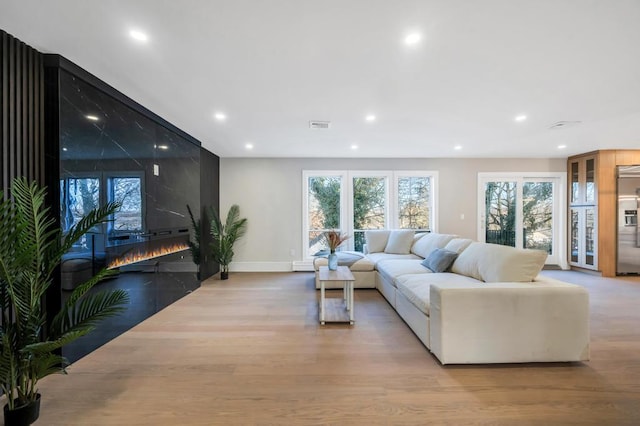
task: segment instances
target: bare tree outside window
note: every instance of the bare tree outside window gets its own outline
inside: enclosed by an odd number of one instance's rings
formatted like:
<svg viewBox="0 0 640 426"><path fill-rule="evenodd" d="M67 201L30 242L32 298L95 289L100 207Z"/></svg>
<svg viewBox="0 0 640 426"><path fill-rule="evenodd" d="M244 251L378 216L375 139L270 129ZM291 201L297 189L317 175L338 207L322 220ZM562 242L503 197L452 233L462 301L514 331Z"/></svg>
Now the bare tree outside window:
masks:
<svg viewBox="0 0 640 426"><path fill-rule="evenodd" d="M553 243L552 237L553 233L552 225L553 213L553 182L524 182L522 188L522 218L523 244L524 248L528 248L544 250L551 254ZM486 242L516 247L516 218L517 182L488 182L485 188Z"/></svg>
<svg viewBox="0 0 640 426"><path fill-rule="evenodd" d="M399 228L404 229L411 229L430 230L430 213L429 209L430 203L430 177L403 177L398 179L398 200Z"/></svg>
<svg viewBox="0 0 640 426"><path fill-rule="evenodd" d="M142 205L141 178L137 177L111 177L112 200L121 204L121 208L114 214L114 220L111 228L115 231L138 231L142 230Z"/></svg>
<svg viewBox="0 0 640 426"><path fill-rule="evenodd" d="M89 177L87 178L66 178L60 180L60 210L61 224L63 229L67 230L73 225L77 223L90 211L95 209L99 206L100 188L100 180L97 178Z"/></svg>

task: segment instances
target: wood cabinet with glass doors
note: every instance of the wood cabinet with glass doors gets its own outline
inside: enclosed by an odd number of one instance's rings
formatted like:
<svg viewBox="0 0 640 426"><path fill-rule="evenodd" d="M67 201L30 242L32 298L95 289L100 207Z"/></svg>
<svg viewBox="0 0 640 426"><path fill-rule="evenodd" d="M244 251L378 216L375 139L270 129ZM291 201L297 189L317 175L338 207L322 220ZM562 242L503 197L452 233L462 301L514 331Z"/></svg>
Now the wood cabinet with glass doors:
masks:
<svg viewBox="0 0 640 426"><path fill-rule="evenodd" d="M569 263L573 266L596 270L598 266L598 246L597 237L598 211L597 204L598 200L597 179L596 173L597 167L597 157L594 153L582 156L571 157L568 162L569 182L569 230L570 234L569 243Z"/></svg>

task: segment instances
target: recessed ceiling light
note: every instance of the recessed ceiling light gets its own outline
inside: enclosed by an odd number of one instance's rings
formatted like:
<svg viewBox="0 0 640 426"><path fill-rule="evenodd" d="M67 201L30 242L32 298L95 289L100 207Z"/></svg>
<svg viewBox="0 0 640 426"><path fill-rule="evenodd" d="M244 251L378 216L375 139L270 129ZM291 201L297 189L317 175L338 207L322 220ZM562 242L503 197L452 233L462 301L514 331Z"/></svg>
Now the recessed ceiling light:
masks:
<svg viewBox="0 0 640 426"><path fill-rule="evenodd" d="M454 145L454 150L461 150L462 148L462 146L460 145L456 145L455 147Z"/></svg>
<svg viewBox="0 0 640 426"><path fill-rule="evenodd" d="M249 143L245 144L245 149L250 150L251 150L255 147L254 146L252 143Z"/></svg>
<svg viewBox="0 0 640 426"><path fill-rule="evenodd" d="M217 120L222 121L226 120L227 117L226 114L219 112L217 113L215 113L214 116Z"/></svg>
<svg viewBox="0 0 640 426"><path fill-rule="evenodd" d="M97 121L100 119L97 116L93 115L86 115L85 118L87 118L89 120L93 121Z"/></svg>
<svg viewBox="0 0 640 426"><path fill-rule="evenodd" d="M358 145L356 144L352 144L351 147L352 150L356 150L358 149Z"/></svg>
<svg viewBox="0 0 640 426"><path fill-rule="evenodd" d="M527 117L526 115L519 115L515 117L515 121L520 122L524 121L528 118Z"/></svg>
<svg viewBox="0 0 640 426"><path fill-rule="evenodd" d="M365 118L366 121L371 122L375 121L376 120L376 116L374 115L367 115Z"/></svg>
<svg viewBox="0 0 640 426"><path fill-rule="evenodd" d="M66 152L67 150L68 152L68 148L67 147L63 147L62 150Z"/></svg>
<svg viewBox="0 0 640 426"><path fill-rule="evenodd" d="M418 43L421 39L421 34L417 33L411 33L405 37L404 41L406 45L414 45Z"/></svg>
<svg viewBox="0 0 640 426"><path fill-rule="evenodd" d="M168 150L170 148L166 145L158 145L157 148L160 149L164 150Z"/></svg>
<svg viewBox="0 0 640 426"><path fill-rule="evenodd" d="M147 42L148 38L147 34L135 29L133 29L129 31L130 38L131 37L136 40L142 42Z"/></svg>
<svg viewBox="0 0 640 426"><path fill-rule="evenodd" d="M557 148L563 150L561 149L566 149L567 147L567 145L563 144L559 145L558 144Z"/></svg>

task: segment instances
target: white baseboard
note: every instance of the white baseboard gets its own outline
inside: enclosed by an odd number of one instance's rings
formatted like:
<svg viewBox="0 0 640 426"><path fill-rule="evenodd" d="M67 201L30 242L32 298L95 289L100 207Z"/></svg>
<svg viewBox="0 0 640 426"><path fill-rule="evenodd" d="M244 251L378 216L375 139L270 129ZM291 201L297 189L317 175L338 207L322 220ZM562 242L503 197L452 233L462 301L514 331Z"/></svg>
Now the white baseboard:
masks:
<svg viewBox="0 0 640 426"><path fill-rule="evenodd" d="M314 271L313 261L294 261L292 264L292 270L295 271Z"/></svg>
<svg viewBox="0 0 640 426"><path fill-rule="evenodd" d="M232 262L229 266L230 272L292 272L292 262Z"/></svg>

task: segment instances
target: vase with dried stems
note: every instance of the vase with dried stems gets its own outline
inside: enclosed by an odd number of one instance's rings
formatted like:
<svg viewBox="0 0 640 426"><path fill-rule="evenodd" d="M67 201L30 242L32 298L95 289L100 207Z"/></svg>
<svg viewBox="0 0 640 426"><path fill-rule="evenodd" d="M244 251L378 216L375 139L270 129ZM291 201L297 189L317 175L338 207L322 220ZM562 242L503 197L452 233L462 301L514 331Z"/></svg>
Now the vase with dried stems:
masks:
<svg viewBox="0 0 640 426"><path fill-rule="evenodd" d="M328 258L328 266L329 270L337 270L338 264L338 260L336 252L335 254L337 248L345 242L349 237L348 235L342 235L339 231L334 230L324 232L324 237L326 241L330 251Z"/></svg>

